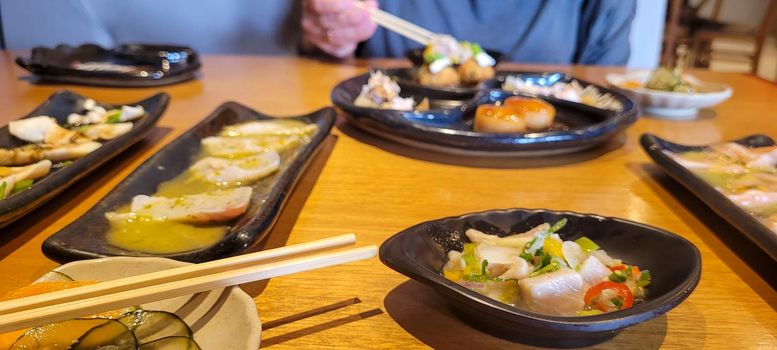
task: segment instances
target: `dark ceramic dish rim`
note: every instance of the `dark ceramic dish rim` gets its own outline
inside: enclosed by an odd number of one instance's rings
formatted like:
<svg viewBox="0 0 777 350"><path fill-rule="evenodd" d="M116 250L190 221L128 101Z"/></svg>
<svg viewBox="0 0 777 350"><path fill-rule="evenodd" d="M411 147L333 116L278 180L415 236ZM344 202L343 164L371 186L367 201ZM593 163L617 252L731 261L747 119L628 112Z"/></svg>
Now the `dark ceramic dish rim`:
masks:
<svg viewBox="0 0 777 350"><path fill-rule="evenodd" d="M638 108L636 104L618 92L606 91L622 97L625 103L623 111L619 112L593 108L583 108L582 104L566 102L566 106L579 109L586 113L598 114L605 117L602 121L582 127L566 130L509 134L485 133L452 129L442 126L425 125L409 120L405 115L422 115L423 113L408 112L395 110L387 110L356 106L353 102L339 97L341 91L347 91L344 86L355 81L364 79L371 73L367 72L340 82L333 88L330 97L334 104L349 114L349 118L365 118L394 131L395 136L424 144L446 147L461 148L460 142L474 143L479 142L484 143L469 145L469 150L499 152L531 151L567 147L571 148L580 143L595 143L619 132L635 122L638 117ZM454 111L461 108L463 113L472 106L487 102L491 94L498 94L535 97L530 95L511 92L499 89L482 90L474 97L463 102L463 107L433 111ZM536 96L553 104L560 104L559 99L550 99L545 96ZM438 136L443 135L464 139L452 141Z"/></svg>
<svg viewBox="0 0 777 350"><path fill-rule="evenodd" d="M267 210L272 211L268 221L256 219L250 220L241 226L256 230L257 234L247 246L218 249L231 235L227 235L214 245L194 251L174 254L115 255L121 256L161 257L190 262L201 262L238 254L263 240L273 227L293 188L328 136L335 119L335 111L330 107L325 107L310 113L287 117L313 118L319 129L311 140L296 156L274 184L271 193L276 195L277 199ZM147 159L107 194L90 208L83 216L49 237L43 243L43 253L53 260L61 262L109 256L113 256L75 248L62 242L57 237L82 225L89 225L85 218L101 211L99 205L102 201L111 200L132 185L134 175L148 168L157 166L167 149L177 146L229 110L235 110L257 116L256 120L265 120L277 118L254 110L237 102L229 101L220 105L208 116L157 151Z"/></svg>
<svg viewBox="0 0 777 350"><path fill-rule="evenodd" d="M189 47L177 45L155 44L136 43L132 42L119 45L113 48L106 48L100 45L89 43L76 46L64 45L64 44L53 47L38 46L33 48L29 57L17 56L15 60L17 64L37 77L39 82L50 83L65 83L115 87L144 87L168 85L189 80L196 77L196 72L201 68L201 62L198 53ZM116 55L120 55L119 49L131 47L168 48L172 51L187 51L191 52L189 60L185 63L179 63L183 69L158 77L151 76L143 77L133 76L118 72L101 72L87 71L56 64L48 64L42 63L42 56L54 52L70 51L71 53L81 51L88 47L93 47Z"/></svg>
<svg viewBox="0 0 777 350"><path fill-rule="evenodd" d="M542 209L511 208L481 211L427 221L405 229L387 239L381 246L379 252L380 260L387 266L407 276L432 287L441 286L455 292L456 297L480 304L498 313L493 316L516 323L541 322L541 327L567 331L592 332L613 331L646 321L667 312L685 300L697 286L701 275L701 256L697 248L689 241L678 235L656 227L623 219L583 213ZM521 212L533 214L550 213L557 215L595 218L601 221L612 221L643 228L672 239L677 239L693 249L695 265L692 272L687 279L657 299L649 299L628 309L599 315L567 317L545 315L512 307L468 289L446 279L437 272L433 272L409 260L402 252L400 240L423 226L432 222L440 222L465 219L470 217L493 213L507 213ZM617 325L610 323L616 320L620 321ZM536 323L530 326L537 327Z"/></svg>
<svg viewBox="0 0 777 350"><path fill-rule="evenodd" d="M775 260L777 260L777 234L764 225L753 216L732 202L712 186L666 155L663 151L676 152L672 149L687 151L707 149L710 145L685 145L671 142L652 134L646 133L641 136L640 142L644 150L661 169L686 188L715 212L739 230ZM775 145L775 141L766 135L756 134L729 141L752 147L759 147Z"/></svg>
<svg viewBox="0 0 777 350"><path fill-rule="evenodd" d="M0 227L7 225L63 191L68 187L145 137L161 117L166 109L170 99L169 95L165 93L158 93L147 98L133 103L114 104L100 103L106 105L118 106L123 105L136 105L153 102L154 109L146 110L147 115L140 120L135 122L132 129L127 133L116 138L102 143L101 147L81 158L76 160L70 165L51 174L39 180L29 189L10 196L0 202ZM68 90L61 90L56 92L40 105L21 119L37 116L59 96L70 96L80 100L87 98ZM25 208L28 204L32 207Z"/></svg>

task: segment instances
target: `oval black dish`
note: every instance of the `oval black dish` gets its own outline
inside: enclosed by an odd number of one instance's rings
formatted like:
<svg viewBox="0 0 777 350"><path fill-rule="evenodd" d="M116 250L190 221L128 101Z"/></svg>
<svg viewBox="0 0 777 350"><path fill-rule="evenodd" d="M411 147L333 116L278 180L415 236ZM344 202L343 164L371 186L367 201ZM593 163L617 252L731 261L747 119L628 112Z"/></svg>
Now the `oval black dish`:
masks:
<svg viewBox="0 0 777 350"><path fill-rule="evenodd" d="M28 189L12 195L0 201L0 227L6 226L57 195L81 178L92 172L105 162L114 157L142 139L154 126L165 110L169 102L169 95L160 93L141 101L125 104L143 106L147 115L134 122L132 129L125 134L103 143L101 147L81 158L74 161L70 165L57 169L52 169L51 173L36 182ZM69 113L81 113L86 98L67 90L63 90L54 94L46 101L23 118L46 115L57 119L60 125L65 124ZM21 146L26 143L11 136L7 125L0 129L0 148L11 148ZM114 105L98 102L98 104L110 110L119 103Z"/></svg>
<svg viewBox="0 0 777 350"><path fill-rule="evenodd" d="M200 150L200 140L218 133L224 126L252 120L266 120L274 118L260 113L234 102L227 102L220 106L209 116L160 150L142 164L84 215L47 239L42 248L45 255L58 262L109 256L156 256L191 262L203 262L237 254L259 242L272 228L293 187L330 131L336 114L332 108L325 108L307 115L291 118L318 125L318 130L309 143L298 148L294 154L283 159L278 171L253 185L254 191L247 211L233 222L224 237L214 245L195 251L164 255L150 254L125 250L110 245L105 238L110 225L104 214L130 202L135 195L154 193L160 183L171 179L189 168L193 158Z"/></svg>
<svg viewBox="0 0 777 350"><path fill-rule="evenodd" d="M404 230L385 241L380 248L380 259L387 266L434 289L449 302L460 317L474 326L498 336L533 345L559 347L577 347L591 345L608 340L624 328L653 318L667 312L685 300L698 284L701 271L701 258L697 248L685 239L664 230L625 220L571 212L543 210L510 209L487 211L425 222ZM576 317L560 317L533 313L498 302L448 280L440 274L449 250L461 250L468 240L464 234L466 229L474 228L490 234L502 236L525 231L544 222L555 222L565 217L569 221L559 233L564 240L575 239L584 235L595 241L611 255L650 270L653 277L646 300L629 309L594 316Z"/></svg>
<svg viewBox="0 0 777 350"><path fill-rule="evenodd" d="M432 109L425 112L401 111L359 107L353 103L369 77L368 73L340 82L332 91L331 98L334 104L346 112L346 118L356 126L368 132L411 146L445 153L491 157L506 156L533 156L574 152L598 145L613 137L637 120L638 110L636 105L623 95L614 93L624 106L623 111L618 112L550 98L540 97L557 107L556 126L548 131L507 134L473 132L472 123L477 105L502 101L508 97L521 94L497 90L484 90L471 99L461 99L460 95L439 92L431 98ZM425 90L401 84L402 96L413 96L417 101L428 96Z"/></svg>
<svg viewBox="0 0 777 350"><path fill-rule="evenodd" d="M40 47L33 47L30 58L16 57L16 63L37 76L37 83L64 83L86 85L120 87L142 87L168 85L193 79L201 65L198 54L188 47L169 45L137 44L138 43L120 45L110 50L94 44L87 44L76 47L61 45L54 48Z"/></svg>
<svg viewBox="0 0 777 350"><path fill-rule="evenodd" d="M742 232L762 249L773 259L777 262L777 233L771 230L756 218L738 206L707 182L668 156L665 152L680 153L694 151L702 151L709 146L691 146L678 144L667 141L651 134L642 134L640 141L643 148L652 159L669 175L693 193L720 216ZM753 135L732 141L748 147L763 147L776 145L774 140L764 135Z"/></svg>

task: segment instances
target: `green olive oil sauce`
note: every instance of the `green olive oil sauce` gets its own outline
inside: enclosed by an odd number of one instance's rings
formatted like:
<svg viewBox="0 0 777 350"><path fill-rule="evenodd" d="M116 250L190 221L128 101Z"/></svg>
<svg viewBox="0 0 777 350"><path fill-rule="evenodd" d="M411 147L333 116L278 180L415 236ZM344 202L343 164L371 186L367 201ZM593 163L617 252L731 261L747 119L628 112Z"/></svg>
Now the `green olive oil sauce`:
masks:
<svg viewBox="0 0 777 350"><path fill-rule="evenodd" d="M132 219L112 221L106 238L110 244L125 250L156 254L172 254L198 250L215 244L221 240L230 228L229 223L193 224L162 220L154 220L140 216ZM277 173L283 171L294 158L301 148L311 141L307 134L299 135L281 135L255 136L259 145L277 151L282 159L278 171L254 183L224 183L218 184L210 182L188 170L168 181L160 183L154 196L159 196L171 198L240 186L251 185L254 189L254 198L263 198L271 189ZM256 154L242 152L238 152L222 155L221 158L240 159L250 157ZM192 160L191 164L210 155L202 151ZM241 164L241 167L249 168L259 166L250 161ZM131 211L128 203L116 212L125 213Z"/></svg>

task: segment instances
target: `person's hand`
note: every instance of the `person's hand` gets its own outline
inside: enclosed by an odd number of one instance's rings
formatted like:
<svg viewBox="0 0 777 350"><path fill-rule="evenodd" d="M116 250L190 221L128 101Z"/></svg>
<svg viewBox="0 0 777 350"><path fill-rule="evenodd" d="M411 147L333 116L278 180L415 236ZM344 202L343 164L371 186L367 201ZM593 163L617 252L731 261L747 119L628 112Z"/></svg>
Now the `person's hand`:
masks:
<svg viewBox="0 0 777 350"><path fill-rule="evenodd" d="M343 58L353 55L358 43L371 37L376 29L376 24L371 19L368 12L358 8L354 5L353 0L305 0L303 4L303 11L301 23L303 30L303 49L310 49L314 46L326 53L335 57ZM377 0L363 0L366 7L377 8Z"/></svg>

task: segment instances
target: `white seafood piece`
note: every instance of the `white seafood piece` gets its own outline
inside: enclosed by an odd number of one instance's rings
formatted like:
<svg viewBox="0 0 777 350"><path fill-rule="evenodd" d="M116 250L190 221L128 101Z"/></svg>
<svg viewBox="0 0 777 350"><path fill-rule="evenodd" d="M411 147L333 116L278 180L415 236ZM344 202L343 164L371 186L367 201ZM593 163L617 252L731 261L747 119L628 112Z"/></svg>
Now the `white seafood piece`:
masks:
<svg viewBox="0 0 777 350"><path fill-rule="evenodd" d="M0 170L0 184L5 183L5 193L6 197L13 189L14 185L18 182L26 179L35 180L46 176L50 171L52 164L52 162L48 160L43 160L33 164L21 167L1 167Z"/></svg>
<svg viewBox="0 0 777 350"><path fill-rule="evenodd" d="M97 106L90 110L84 115L73 113L69 114L67 120L68 124L75 125L102 124L106 122L108 118L108 113L103 107Z"/></svg>
<svg viewBox="0 0 777 350"><path fill-rule="evenodd" d="M528 277L533 271L534 267L525 260L521 258L519 258L502 274L497 277L507 280L508 279L515 279L517 280Z"/></svg>
<svg viewBox="0 0 777 350"><path fill-rule="evenodd" d="M250 136L273 135L304 135L313 133L318 129L317 125L305 123L297 120L285 119L279 119L277 120L256 121L237 124L224 127L220 135L223 136Z"/></svg>
<svg viewBox="0 0 777 350"><path fill-rule="evenodd" d="M244 183L255 181L260 179L272 173L278 169L280 164L280 158L277 152L272 151L269 151L250 157L235 159L228 159L212 157L208 157L198 160L189 170L210 182L219 184L224 183L233 183L237 182Z"/></svg>
<svg viewBox="0 0 777 350"><path fill-rule="evenodd" d="M736 204L745 208L752 209L770 205L777 204L777 192L766 192L758 190L748 190L741 193L727 195L728 198Z"/></svg>
<svg viewBox="0 0 777 350"><path fill-rule="evenodd" d="M530 311L546 314L564 316L574 316L578 311L583 309L584 305L583 295L584 287L583 277L578 273L570 269L564 268L553 272L543 274L533 277L525 278L518 281L518 287L520 295L520 301L523 307Z"/></svg>
<svg viewBox="0 0 777 350"><path fill-rule="evenodd" d="M59 126L54 118L47 116L37 116L35 117L28 118L12 121L9 124L9 132L14 136L22 140L34 143L43 143L48 133L54 128L58 128Z"/></svg>
<svg viewBox="0 0 777 350"><path fill-rule="evenodd" d="M602 263L609 267L619 265L623 263L620 259L616 259L611 257L603 250L599 249L591 253L591 255L595 257Z"/></svg>
<svg viewBox="0 0 777 350"><path fill-rule="evenodd" d="M764 169L768 170L773 169L777 166L777 148L772 150L772 151L758 155L758 156L746 165L751 168Z"/></svg>
<svg viewBox="0 0 777 350"><path fill-rule="evenodd" d="M476 246L474 252L476 258L480 261L486 260L488 263L487 268L489 276L500 276L519 260L523 260L520 256L522 250L519 249L483 243Z"/></svg>
<svg viewBox="0 0 777 350"><path fill-rule="evenodd" d="M78 144L71 144L53 147L34 145L28 145L10 149L0 149L0 166L19 165L26 165L46 159L50 160L54 162L77 159L82 157L102 146L97 142L86 142Z"/></svg>
<svg viewBox="0 0 777 350"><path fill-rule="evenodd" d="M457 270L463 267L462 256L461 252L454 250L450 250L447 255L448 259L443 269L446 270Z"/></svg>
<svg viewBox="0 0 777 350"><path fill-rule="evenodd" d="M268 150L272 150L279 153L298 145L302 142L300 136L294 135L276 136L275 134L261 137L208 137L201 140L204 152L209 155L220 157L231 157L241 155L260 153Z"/></svg>
<svg viewBox="0 0 777 350"><path fill-rule="evenodd" d="M129 220L141 216L149 217L154 220L164 221L168 220L181 222L194 223L222 222L230 220L245 213L250 202L253 188L243 186L234 188L172 198L140 195L134 197L131 206L131 212L123 213L109 212L105 214L107 219L112 221L121 220Z"/></svg>
<svg viewBox="0 0 777 350"><path fill-rule="evenodd" d="M97 107L96 101L93 99L88 98L84 100L82 108L86 110L91 110Z"/></svg>
<svg viewBox="0 0 777 350"><path fill-rule="evenodd" d="M145 115L145 111L142 105L132 106L124 105L121 109L121 113L119 118L119 122L126 122L134 120L139 118Z"/></svg>
<svg viewBox="0 0 777 350"><path fill-rule="evenodd" d="M578 270L578 272L582 277L584 282L587 286L591 286L596 284L607 278L612 272L609 268L592 255L591 255L583 261Z"/></svg>
<svg viewBox="0 0 777 350"><path fill-rule="evenodd" d="M128 132L133 128L133 123L129 122L124 123L104 124L97 124L86 127L82 130L80 130L80 134L91 140L111 140Z"/></svg>
<svg viewBox="0 0 777 350"><path fill-rule="evenodd" d="M544 231L550 228L550 224L544 223L537 226L526 232L518 234L502 237L495 235L490 235L474 229L469 229L465 231L465 235L474 243L488 243L494 245L523 249L528 242L532 240L537 233Z"/></svg>

